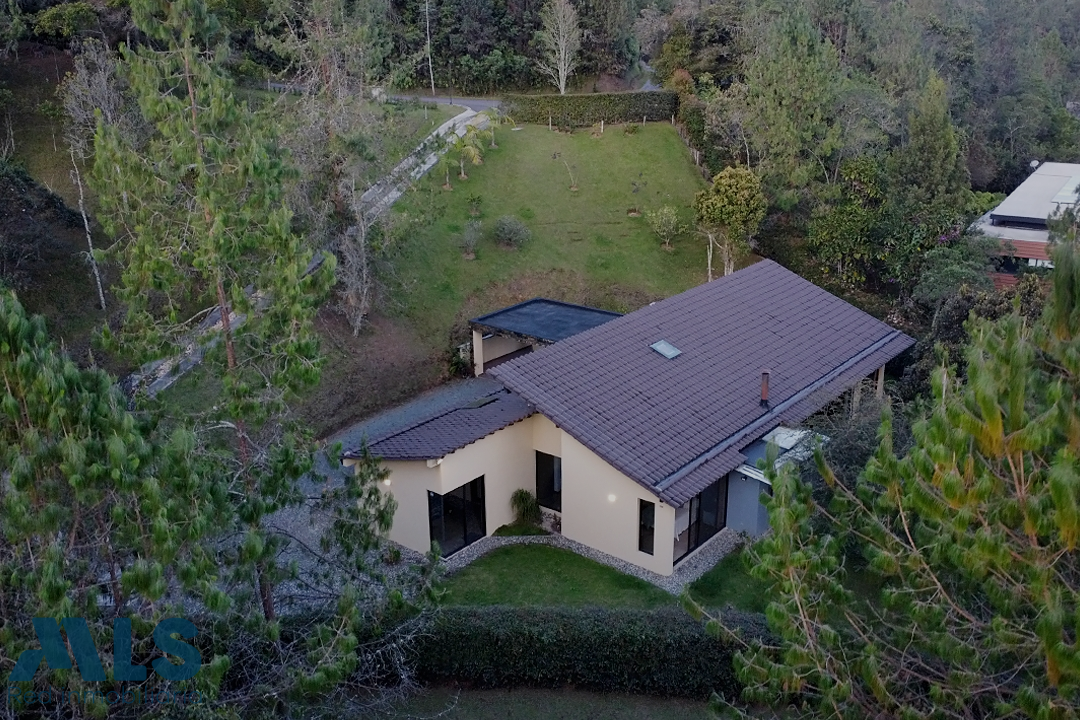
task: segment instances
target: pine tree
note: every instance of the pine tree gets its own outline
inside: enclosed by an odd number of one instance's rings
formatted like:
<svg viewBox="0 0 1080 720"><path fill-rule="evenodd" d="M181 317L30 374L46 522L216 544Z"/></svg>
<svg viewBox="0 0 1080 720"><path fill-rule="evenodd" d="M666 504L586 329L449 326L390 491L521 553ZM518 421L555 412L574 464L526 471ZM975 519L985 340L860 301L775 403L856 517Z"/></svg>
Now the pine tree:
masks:
<svg viewBox="0 0 1080 720"><path fill-rule="evenodd" d="M970 181L959 139L950 117L947 89L943 79L932 73L908 121L908 142L892 156L892 184L901 208L909 221L931 225L935 229L950 227L965 211L969 204Z"/></svg>
<svg viewBox="0 0 1080 720"><path fill-rule="evenodd" d="M224 530L229 513L225 483L215 475L199 473L194 460L194 435L182 426L166 432L126 412L126 400L109 376L99 370L80 370L49 343L41 317L28 317L12 293L0 293L0 468L0 529L0 667L7 673L23 650L38 646L31 620L35 617L82 617L99 649L112 646L113 617L132 618L136 656L150 652L149 633L161 618L184 613L192 599L208 609L219 609L229 603L216 583L219 568L210 541ZM228 658L204 656L203 688L213 689L228 665ZM72 672L38 672L36 681L70 689L87 688ZM107 688L95 683L95 691L113 690L112 680ZM142 688L157 682L151 672ZM106 710L91 703L88 713Z"/></svg>
<svg viewBox="0 0 1080 720"><path fill-rule="evenodd" d="M183 310L210 299L217 315L219 347L205 362L223 384L223 401L218 407L218 426L230 429L229 452L219 455L224 473L240 485L231 492L239 504L237 516L247 529L236 555L237 570L253 572L264 619L275 620L272 586L283 574L272 561L280 546L262 527L261 518L298 498L293 481L312 464L290 441L260 447L257 435L283 407L285 397L318 379L319 344L311 323L318 304L332 282L333 260L313 264L313 255L291 231L291 214L283 202L283 184L289 172L268 128L237 98L222 65L227 53L217 21L201 0L139 0L132 4L133 20L153 42L123 50L125 77L153 134L147 144L135 149L118 129L101 121L96 138L94 178L106 227L119 238L116 254L123 271L119 294L127 309L121 329L104 337L112 347L146 360L175 352L204 313L183 319Z"/></svg>
<svg viewBox="0 0 1080 720"><path fill-rule="evenodd" d="M815 503L809 486L790 471L772 473L774 496L769 505L773 534L752 549L753 574L772 583L773 599L766 613L778 644L749 646L736 660L748 699L787 704L792 715L840 718L976 718L999 717L1068 718L1080 711L1080 454L1080 258L1074 243L1061 243L1054 251L1053 290L1042 319L1032 325L1016 310L998 321L970 320L966 383L950 367L940 367L934 377L934 398L914 427L914 446L901 458L892 451L891 417L886 413L877 453L859 478L840 477L819 459L819 471L834 495L827 508ZM874 578L859 585L878 589L865 598L853 592L849 572L853 561L866 561Z"/></svg>

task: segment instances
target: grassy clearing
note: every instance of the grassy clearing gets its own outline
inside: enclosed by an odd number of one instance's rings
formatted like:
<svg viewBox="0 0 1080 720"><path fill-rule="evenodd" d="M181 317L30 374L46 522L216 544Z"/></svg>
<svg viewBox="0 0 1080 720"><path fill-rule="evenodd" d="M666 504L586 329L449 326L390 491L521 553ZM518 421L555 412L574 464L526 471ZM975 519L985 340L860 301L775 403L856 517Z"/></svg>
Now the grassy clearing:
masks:
<svg viewBox="0 0 1080 720"><path fill-rule="evenodd" d="M767 587L765 583L750 576L744 553L741 549L726 556L715 567L689 586L691 597L705 607L719 608L730 605L738 609L755 612L763 612L768 604Z"/></svg>
<svg viewBox="0 0 1080 720"><path fill-rule="evenodd" d="M516 606L547 605L653 608L676 603L673 596L646 582L566 550L544 545L515 545L496 549L453 576L447 583L446 603L457 605L512 605Z"/></svg>
<svg viewBox="0 0 1080 720"><path fill-rule="evenodd" d="M444 687L436 687L428 690L404 704L388 717L395 718L426 718L439 717L448 720L684 720L709 717L707 703L678 699L667 699L621 694L605 694L576 690L515 689L511 690L460 690Z"/></svg>
<svg viewBox="0 0 1080 720"><path fill-rule="evenodd" d="M396 207L397 211L419 219L408 242L396 250L391 304L424 336L444 345L453 323L536 294L626 311L682 291L705 280L705 243L689 234L676 241L673 251L665 251L649 230L645 218L627 216L631 208L644 212L665 205L674 205L689 223L693 197L704 185L673 127L652 123L631 136L610 125L599 138L584 130L567 136L540 126L497 129L498 149L486 151L484 165L467 167L468 181L451 172L452 191L442 190L446 172L435 168ZM459 245L464 224L470 220L469 197L480 196L481 222L488 231L500 215L516 215L530 227L534 236L523 248L512 251L498 246L488 237L481 241L474 261L465 260ZM571 175L579 189L571 192Z"/></svg>

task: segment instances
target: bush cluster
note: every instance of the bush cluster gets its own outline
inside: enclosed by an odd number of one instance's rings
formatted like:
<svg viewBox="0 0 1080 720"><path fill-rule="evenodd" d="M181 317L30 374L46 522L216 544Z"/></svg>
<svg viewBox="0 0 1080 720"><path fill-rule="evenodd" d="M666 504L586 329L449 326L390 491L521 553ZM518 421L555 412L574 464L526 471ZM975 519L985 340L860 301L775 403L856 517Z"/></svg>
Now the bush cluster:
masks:
<svg viewBox="0 0 1080 720"><path fill-rule="evenodd" d="M518 122L546 124L550 121L560 127L587 127L603 121L607 123L630 122L639 122L644 118L650 121L669 120L678 111L678 97L676 93L668 91L650 92L602 93L575 95L509 95L502 101L506 112Z"/></svg>
<svg viewBox="0 0 1080 720"><path fill-rule="evenodd" d="M507 215L496 219L493 232L496 242L502 245L514 248L520 247L531 238L531 232L524 222L513 216Z"/></svg>
<svg viewBox="0 0 1080 720"><path fill-rule="evenodd" d="M732 662L736 648L707 634L703 625L678 607L649 610L560 607L444 607L419 648L419 671L427 681L462 681L485 687L558 687L568 685L604 692L625 692L706 699L715 691L729 699L737 699L741 690ZM764 615L725 611L725 624L741 628L743 638L763 637L766 632Z"/></svg>

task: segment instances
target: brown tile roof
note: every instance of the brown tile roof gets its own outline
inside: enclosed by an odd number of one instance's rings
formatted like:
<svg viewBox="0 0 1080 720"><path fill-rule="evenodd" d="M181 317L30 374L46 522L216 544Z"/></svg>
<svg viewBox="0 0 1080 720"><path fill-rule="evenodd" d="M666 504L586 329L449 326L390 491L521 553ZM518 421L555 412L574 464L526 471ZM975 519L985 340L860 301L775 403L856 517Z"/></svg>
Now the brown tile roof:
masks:
<svg viewBox="0 0 1080 720"><path fill-rule="evenodd" d="M497 431L526 418L534 413L534 409L519 396L504 390L424 420L405 429L380 438L367 445L374 456L389 460L423 460L439 458L479 440ZM342 453L344 458L358 457L361 448L352 448Z"/></svg>
<svg viewBox="0 0 1080 720"><path fill-rule="evenodd" d="M653 491L668 503L679 506L744 460L739 451L781 424L797 423L913 344L914 340L771 261L764 261L717 281L700 286L494 368L490 374L532 404L539 411L629 477ZM760 407L761 370L771 369L769 409ZM649 346L664 339L682 352L669 360Z"/></svg>
<svg viewBox="0 0 1080 720"><path fill-rule="evenodd" d="M1049 260L1049 243L1036 241L1012 240L1007 240L1002 243L1003 248L1008 255L1023 259L1028 259Z"/></svg>

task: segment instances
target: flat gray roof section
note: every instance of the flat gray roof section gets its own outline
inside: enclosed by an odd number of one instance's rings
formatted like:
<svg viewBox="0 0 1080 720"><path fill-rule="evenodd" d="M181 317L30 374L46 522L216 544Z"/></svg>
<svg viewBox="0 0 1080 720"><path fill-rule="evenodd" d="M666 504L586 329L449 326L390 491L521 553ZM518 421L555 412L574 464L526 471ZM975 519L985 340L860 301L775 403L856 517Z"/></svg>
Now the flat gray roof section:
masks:
<svg viewBox="0 0 1080 720"><path fill-rule="evenodd" d="M1075 204L1076 185L1080 183L1080 164L1058 163L1047 162L1041 165L996 208L990 214L991 219L996 223L1018 222L1044 225L1048 217L1059 209L1062 204ZM1062 203L1071 198L1074 203Z"/></svg>
<svg viewBox="0 0 1080 720"><path fill-rule="evenodd" d="M535 298L470 320L470 324L481 329L549 342L556 342L593 328L620 317L619 313L542 298Z"/></svg>

